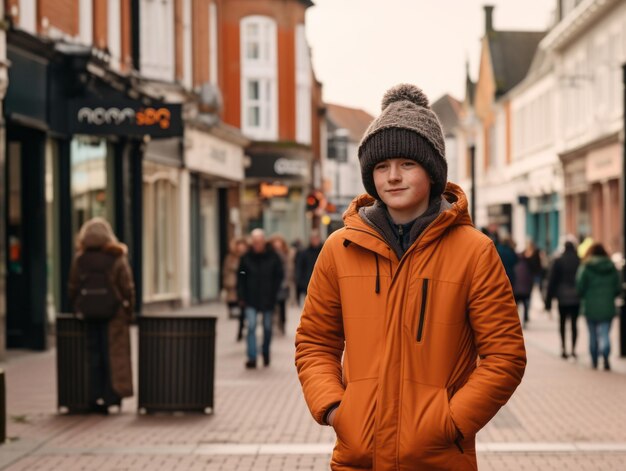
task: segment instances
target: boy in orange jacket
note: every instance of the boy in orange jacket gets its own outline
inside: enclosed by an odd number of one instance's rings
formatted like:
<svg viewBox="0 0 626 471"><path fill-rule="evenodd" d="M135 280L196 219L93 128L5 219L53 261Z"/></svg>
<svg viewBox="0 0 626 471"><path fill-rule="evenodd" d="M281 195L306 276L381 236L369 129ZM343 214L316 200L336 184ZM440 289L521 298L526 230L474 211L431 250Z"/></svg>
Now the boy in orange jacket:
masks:
<svg viewBox="0 0 626 471"><path fill-rule="evenodd" d="M443 131L423 92L413 85L400 85L389 90L383 99L381 115L371 123L358 149L363 182L368 194L357 197L344 215L345 227L333 233L323 247L313 273L296 338L296 364L304 395L313 417L321 424L331 425L338 435L330 466L334 470L370 469L385 470L476 470L475 435L508 400L522 379L526 362L522 332L510 283L491 240L473 227L467 209L467 200L461 188L448 182Z"/></svg>

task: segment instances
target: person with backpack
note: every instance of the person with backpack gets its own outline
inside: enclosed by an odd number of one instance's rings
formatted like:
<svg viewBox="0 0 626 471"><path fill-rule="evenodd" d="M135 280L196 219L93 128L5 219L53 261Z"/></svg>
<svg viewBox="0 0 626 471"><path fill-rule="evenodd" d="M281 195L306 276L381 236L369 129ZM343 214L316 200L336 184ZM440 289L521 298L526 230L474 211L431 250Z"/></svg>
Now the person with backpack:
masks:
<svg viewBox="0 0 626 471"><path fill-rule="evenodd" d="M121 398L133 396L129 326L132 320L135 298L135 291L132 272L127 259L127 247L118 241L108 222L102 218L94 218L84 223L79 232L77 240L77 252L71 266L68 287L70 303L76 316L84 321L87 329L87 349L89 380L89 398L91 409L95 412L107 414L109 406L114 405L121 406Z"/></svg>

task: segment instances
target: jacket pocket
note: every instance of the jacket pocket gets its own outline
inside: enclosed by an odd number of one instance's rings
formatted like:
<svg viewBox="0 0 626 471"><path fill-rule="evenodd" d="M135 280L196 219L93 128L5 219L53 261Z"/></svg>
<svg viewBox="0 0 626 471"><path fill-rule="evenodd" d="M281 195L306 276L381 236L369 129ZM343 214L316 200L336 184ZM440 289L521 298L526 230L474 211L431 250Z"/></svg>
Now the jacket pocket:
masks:
<svg viewBox="0 0 626 471"><path fill-rule="evenodd" d="M458 447L455 443L458 433L450 412L446 389L422 384L410 381L405 381L401 409L400 437L399 450L401 461L424 464L428 469L454 469L444 466L447 461L460 454Z"/></svg>
<svg viewBox="0 0 626 471"><path fill-rule="evenodd" d="M422 342L424 333L424 327L428 297L429 279L424 279L422 282L422 293L418 321L418 325L416 339L418 343Z"/></svg>
<svg viewBox="0 0 626 471"><path fill-rule="evenodd" d="M374 415L375 417L377 380L363 380L349 383L347 387L341 402L336 411L333 423L333 427L337 436L337 440L333 455L333 462L340 464L366 468L372 468L373 456Z"/></svg>

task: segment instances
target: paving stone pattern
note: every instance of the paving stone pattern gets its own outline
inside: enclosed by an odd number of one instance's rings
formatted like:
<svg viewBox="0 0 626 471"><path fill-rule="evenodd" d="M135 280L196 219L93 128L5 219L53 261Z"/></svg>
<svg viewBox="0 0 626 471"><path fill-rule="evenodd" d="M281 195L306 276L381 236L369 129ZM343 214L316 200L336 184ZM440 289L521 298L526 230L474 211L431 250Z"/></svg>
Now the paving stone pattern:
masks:
<svg viewBox="0 0 626 471"><path fill-rule="evenodd" d="M290 309L287 336L275 335L272 349L272 363L269 368L245 369L245 342L235 342L236 322L228 319L222 305L192 307L193 312L204 312L219 316L217 331L216 397L214 415L186 414L137 415L135 399L125 400L121 413L108 416L90 415L63 416L56 413L55 350L39 353L12 351L3 366L7 373L8 442L0 447L0 468L12 471L27 470L327 470L334 439L332 428L318 426L310 416L302 397L293 362L293 337L299 312L295 307ZM616 347L613 353L613 372L593 371L588 366L585 327L581 318L578 361L561 359L555 313L551 318L540 309L539 302L535 298L526 337L529 361L524 381L512 399L478 435L480 470L626 470L626 366L626 360L619 359ZM619 325L614 325L615 341Z"/></svg>

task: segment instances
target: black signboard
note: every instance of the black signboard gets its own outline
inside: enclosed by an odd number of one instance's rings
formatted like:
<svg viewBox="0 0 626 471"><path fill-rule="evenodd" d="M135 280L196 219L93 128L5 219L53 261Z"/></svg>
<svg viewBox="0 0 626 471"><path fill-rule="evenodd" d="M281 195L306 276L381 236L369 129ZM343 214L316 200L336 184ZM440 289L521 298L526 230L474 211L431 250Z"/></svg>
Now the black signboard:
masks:
<svg viewBox="0 0 626 471"><path fill-rule="evenodd" d="M181 137L183 133L182 110L181 104L171 104L153 103L149 105L145 105L132 101L101 102L80 100L72 100L69 107L69 131L73 134L106 135L141 136L148 135L153 138Z"/></svg>
<svg viewBox="0 0 626 471"><path fill-rule="evenodd" d="M251 158L251 164L245 171L246 177L272 179L304 179L308 178L309 172L309 164L306 157L293 155L253 155Z"/></svg>
<svg viewBox="0 0 626 471"><path fill-rule="evenodd" d="M5 112L7 116L18 115L26 117L39 122L43 128L47 125L46 105L48 96L47 92L48 66L46 59L33 57L16 48L8 46L7 56L12 65L8 69L9 86L7 90L5 101Z"/></svg>

